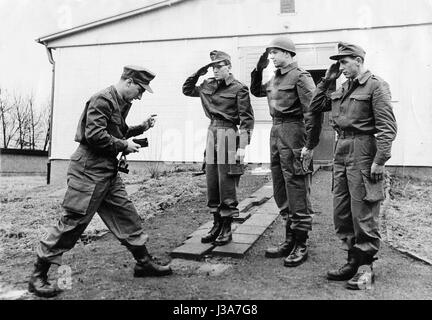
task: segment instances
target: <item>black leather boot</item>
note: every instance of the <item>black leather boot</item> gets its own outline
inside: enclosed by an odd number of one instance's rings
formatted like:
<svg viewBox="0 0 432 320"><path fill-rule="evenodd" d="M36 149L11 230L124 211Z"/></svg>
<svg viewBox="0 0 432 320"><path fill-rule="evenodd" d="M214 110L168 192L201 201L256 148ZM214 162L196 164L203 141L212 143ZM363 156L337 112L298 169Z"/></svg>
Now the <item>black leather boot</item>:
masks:
<svg viewBox="0 0 432 320"><path fill-rule="evenodd" d="M152 259L145 246L131 250L137 262L134 269L134 277L151 277L164 276L172 274L172 269L168 266L161 266L153 262Z"/></svg>
<svg viewBox="0 0 432 320"><path fill-rule="evenodd" d="M347 263L338 269L328 271L327 274L327 280L341 281L345 281L351 279L357 272L359 267L359 263L358 258L357 258L353 249L349 249L348 252Z"/></svg>
<svg viewBox="0 0 432 320"><path fill-rule="evenodd" d="M56 296L62 291L52 285L48 281L48 276L47 276L51 263L45 260L38 258L35 264L35 268L30 278L28 286L28 291L40 297L50 298Z"/></svg>
<svg viewBox="0 0 432 320"><path fill-rule="evenodd" d="M272 247L267 249L265 252L265 257L270 258L275 258L286 257L290 254L294 247L295 241L295 239L293 231L289 226L286 227L285 241L281 243L276 247Z"/></svg>
<svg viewBox="0 0 432 320"><path fill-rule="evenodd" d="M361 249L354 248L355 255L358 262L358 269L355 275L351 279L346 282L346 288L353 290L360 290L371 289L373 284L375 280L375 274L373 270L373 261L377 259L372 255L360 250Z"/></svg>
<svg viewBox="0 0 432 320"><path fill-rule="evenodd" d="M210 243L216 240L221 230L222 226L222 219L219 213L214 213L214 223L208 234L202 237L201 240L202 243Z"/></svg>
<svg viewBox="0 0 432 320"><path fill-rule="evenodd" d="M232 236L231 225L233 220L232 217L222 217L222 227L220 232L214 243L215 245L220 246L224 245L232 241Z"/></svg>
<svg viewBox="0 0 432 320"><path fill-rule="evenodd" d="M293 249L289 255L284 260L284 266L289 267L295 267L301 264L307 259L308 255L308 249L307 244L308 232L306 231L302 231L296 230L294 231L295 235L295 244Z"/></svg>

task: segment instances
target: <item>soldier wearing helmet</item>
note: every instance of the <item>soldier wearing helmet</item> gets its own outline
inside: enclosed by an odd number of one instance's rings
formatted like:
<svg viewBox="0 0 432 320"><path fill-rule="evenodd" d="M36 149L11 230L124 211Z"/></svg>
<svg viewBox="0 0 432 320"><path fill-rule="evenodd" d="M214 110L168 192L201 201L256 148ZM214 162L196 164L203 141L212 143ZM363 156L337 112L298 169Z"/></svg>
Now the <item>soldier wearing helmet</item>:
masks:
<svg viewBox="0 0 432 320"><path fill-rule="evenodd" d="M270 145L271 169L273 181L274 197L286 225L285 241L276 247L267 249L265 255L270 258L285 257L284 266L293 267L300 265L306 260L308 255L307 240L312 223L312 211L310 201L310 189L312 161L304 170L300 158L302 148L306 146L311 149L318 143L317 139L313 140L312 130L319 130L321 115L311 117L308 112L308 107L311 100L315 85L310 74L299 66L293 59L296 54L296 49L292 40L285 36L274 38L260 58L256 68L251 73L251 93L257 97L267 97L270 111L273 121L270 138ZM269 57L277 69L273 77L266 83L262 84L262 72L269 64ZM310 145L306 145L306 135L311 138L307 140Z"/></svg>

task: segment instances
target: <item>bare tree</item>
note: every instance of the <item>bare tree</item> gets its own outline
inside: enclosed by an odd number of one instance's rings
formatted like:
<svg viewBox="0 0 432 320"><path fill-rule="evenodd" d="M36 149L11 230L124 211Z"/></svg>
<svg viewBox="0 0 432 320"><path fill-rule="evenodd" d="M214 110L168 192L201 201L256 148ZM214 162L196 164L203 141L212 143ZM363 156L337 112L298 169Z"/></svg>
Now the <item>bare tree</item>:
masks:
<svg viewBox="0 0 432 320"><path fill-rule="evenodd" d="M25 103L23 98L20 94L15 92L13 96L13 100L12 104L14 113L13 114L17 122L18 130L18 136L16 140L16 144L20 149L24 149L24 147L28 144L26 141L26 135L28 134L29 118L28 108L26 103Z"/></svg>
<svg viewBox="0 0 432 320"><path fill-rule="evenodd" d="M21 94L16 92L12 95L6 95L5 90L0 90L0 114L1 134L4 148L8 148L13 142L15 147L22 149L30 149L34 150L43 148L45 152L49 142L49 136L50 114L51 108L49 100L43 105L42 110L38 110L35 105L35 96L31 93L25 97Z"/></svg>
<svg viewBox="0 0 432 320"><path fill-rule="evenodd" d="M14 137L17 131L17 129L15 117L12 116L12 106L6 93L5 89L0 88L0 123L2 127L1 132L3 143L3 148L8 148L9 144Z"/></svg>
<svg viewBox="0 0 432 320"><path fill-rule="evenodd" d="M43 113L35 111L34 95L30 94L26 99L26 106L28 119L27 123L28 127L26 128L28 131L27 142L26 142L30 149L35 150L37 145L39 144L40 138L43 132L42 123L42 117Z"/></svg>
<svg viewBox="0 0 432 320"><path fill-rule="evenodd" d="M47 151L48 145L49 145L51 124L50 117L51 119L51 99L48 98L45 103L41 113L41 120L40 125L42 133L42 138L44 138L43 145L43 151Z"/></svg>

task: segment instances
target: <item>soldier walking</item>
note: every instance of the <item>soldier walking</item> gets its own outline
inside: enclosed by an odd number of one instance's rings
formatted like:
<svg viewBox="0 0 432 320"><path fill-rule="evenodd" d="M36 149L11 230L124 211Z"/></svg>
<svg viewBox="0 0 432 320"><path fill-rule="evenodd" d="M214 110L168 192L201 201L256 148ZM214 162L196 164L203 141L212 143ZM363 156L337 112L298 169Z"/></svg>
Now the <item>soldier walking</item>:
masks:
<svg viewBox="0 0 432 320"><path fill-rule="evenodd" d="M145 246L148 238L142 227L140 218L133 204L129 199L118 171L117 155L121 152L125 154L137 152L140 146L128 138L141 134L155 125L155 120L151 117L139 125L129 127L125 121L133 100L140 99L145 91L153 92L148 83L156 76L147 69L136 66L126 66L119 82L92 96L87 102L78 124L75 140L80 144L72 156L67 173L67 190L62 204L64 212L57 225L52 228L47 236L37 248L37 261L29 282L29 291L39 296L52 297L61 292L48 282L48 272L51 264L61 265L62 254L73 248L97 211L109 229L130 252L137 261L134 270L134 277L161 276L172 274L171 268L167 266L160 266L154 263Z"/></svg>

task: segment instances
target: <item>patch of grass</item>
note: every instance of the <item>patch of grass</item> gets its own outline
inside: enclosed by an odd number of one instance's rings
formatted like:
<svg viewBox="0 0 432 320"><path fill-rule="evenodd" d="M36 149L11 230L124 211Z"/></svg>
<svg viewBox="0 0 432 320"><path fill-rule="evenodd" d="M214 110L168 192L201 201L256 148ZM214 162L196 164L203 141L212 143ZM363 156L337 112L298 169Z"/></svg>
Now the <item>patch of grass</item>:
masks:
<svg viewBox="0 0 432 320"><path fill-rule="evenodd" d="M391 199L389 207L383 212L381 212L385 226L385 231L389 242L394 246L425 257L432 259L432 246L430 243L429 238L432 233L432 204L430 200L432 196L432 181L429 179L421 179L398 175L390 177L390 191Z"/></svg>

